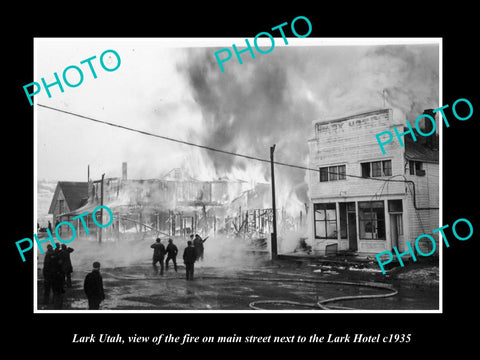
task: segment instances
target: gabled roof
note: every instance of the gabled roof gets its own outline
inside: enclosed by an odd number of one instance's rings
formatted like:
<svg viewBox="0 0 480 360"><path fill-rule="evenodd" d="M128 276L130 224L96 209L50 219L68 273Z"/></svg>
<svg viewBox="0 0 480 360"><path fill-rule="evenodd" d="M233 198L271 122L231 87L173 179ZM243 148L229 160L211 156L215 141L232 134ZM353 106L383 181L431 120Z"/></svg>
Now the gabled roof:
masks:
<svg viewBox="0 0 480 360"><path fill-rule="evenodd" d="M49 214L52 214L58 195L61 190L65 198L66 203L70 211L77 209L86 203L88 199L88 182L73 182L59 181L55 190L54 196L53 196L49 211Z"/></svg>
<svg viewBox="0 0 480 360"><path fill-rule="evenodd" d="M405 159L410 160L419 161L433 163L439 163L439 140L437 134L432 134L429 138L423 137L416 132L415 133L417 141L415 143L411 137L412 136L404 136L405 148ZM406 127L404 130L407 131Z"/></svg>

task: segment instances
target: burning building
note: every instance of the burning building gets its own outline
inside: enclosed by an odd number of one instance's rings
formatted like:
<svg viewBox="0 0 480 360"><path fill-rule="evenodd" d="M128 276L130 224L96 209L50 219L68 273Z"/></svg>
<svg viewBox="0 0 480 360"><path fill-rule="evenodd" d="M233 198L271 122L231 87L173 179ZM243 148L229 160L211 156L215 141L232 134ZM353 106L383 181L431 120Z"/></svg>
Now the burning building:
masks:
<svg viewBox="0 0 480 360"><path fill-rule="evenodd" d="M253 246L266 248L270 235L273 231L273 212L271 206L271 188L269 183L251 183L246 181L224 178L200 182L181 169L174 169L157 179L127 179L127 169L124 163L121 177L104 178L83 183L77 190L81 190L81 202L72 207L60 206L64 198L62 190L66 182L59 182L51 206L55 210L54 217L57 221L68 221L74 225L78 236L98 241L118 241L134 239L142 239L154 236L187 237L191 234L199 233L203 236L218 234L236 239ZM286 230L302 231L307 218L301 210L297 217L292 215L281 205L277 210L278 229L281 235ZM101 230L90 217L84 217L88 231L84 229L80 219L73 220L73 218L86 212L91 213L100 205L108 206L113 213L113 225ZM108 213L100 211L96 213L98 223L108 223ZM70 228L64 226L62 235L68 236Z"/></svg>
<svg viewBox="0 0 480 360"><path fill-rule="evenodd" d="M118 240L143 237L147 235L168 236L187 236L196 232L204 235L218 233L254 241L258 239L267 239L272 231L272 209L265 205L270 203L270 185L265 183L253 184L241 180L221 179L206 181L198 181L180 169L174 169L158 179L135 180L126 178L126 165L124 164L121 178L117 177L90 181L74 188L80 192L75 206L68 207L64 205L66 197L70 198L68 190L73 187L64 182L59 182L51 205L52 213L57 221L69 221L74 225L79 236L100 240ZM100 231L91 218L85 218L88 232L83 229L80 219L72 219L85 212L91 213L98 205L106 205L111 209L114 215L113 225ZM100 219L101 213L97 211L97 221L104 223L110 219ZM282 212L282 219L288 219L287 215ZM61 231L68 232L70 228L66 227ZM104 217L109 215L104 212Z"/></svg>
<svg viewBox="0 0 480 360"><path fill-rule="evenodd" d="M338 118L314 122L315 136L309 141L311 166L320 171L310 173L311 215L311 237L314 249L321 254L340 251L348 251L359 254L372 254L391 249L395 246L402 252L407 250L406 242L439 227L439 172L438 137L435 133L430 140L418 135L416 143L406 135L404 148L398 143L391 147L386 155L382 155L375 138L374 134L400 126L399 132L403 132L403 124L394 124L391 108L372 111ZM428 241L420 245L431 249L432 244Z"/></svg>

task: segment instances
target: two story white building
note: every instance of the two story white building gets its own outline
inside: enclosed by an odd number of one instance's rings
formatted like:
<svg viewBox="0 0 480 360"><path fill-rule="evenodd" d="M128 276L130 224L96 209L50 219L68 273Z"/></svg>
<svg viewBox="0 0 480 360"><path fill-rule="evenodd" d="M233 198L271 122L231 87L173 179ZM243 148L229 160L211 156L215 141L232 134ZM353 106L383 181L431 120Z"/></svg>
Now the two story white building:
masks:
<svg viewBox="0 0 480 360"><path fill-rule="evenodd" d="M400 252L407 251L406 241L410 241L412 248L416 238L423 234L431 234L433 229L439 228L439 166L438 135L434 134L428 139L417 134L417 143L408 134L402 138L406 144L403 148L396 139L386 146L386 154L383 155L375 137L377 133L388 130L394 133L394 126L401 134L404 130L405 123L394 123L391 109L380 109L353 115L314 122L314 138L308 141L310 153L310 167L320 171L310 171L310 213L311 221L310 237L314 252L320 255L330 252L347 251L360 255L374 255L382 251L391 250L395 245ZM434 245L427 240L420 243L421 250L426 253ZM438 246L438 233L435 237Z"/></svg>

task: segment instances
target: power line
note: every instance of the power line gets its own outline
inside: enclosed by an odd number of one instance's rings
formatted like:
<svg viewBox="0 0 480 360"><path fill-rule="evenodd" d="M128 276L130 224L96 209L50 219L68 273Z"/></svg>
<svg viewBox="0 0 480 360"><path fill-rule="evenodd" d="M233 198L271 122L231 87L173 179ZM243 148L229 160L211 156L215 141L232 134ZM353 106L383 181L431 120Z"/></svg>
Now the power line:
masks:
<svg viewBox="0 0 480 360"><path fill-rule="evenodd" d="M38 106L70 115L78 117L95 122L135 132L145 135L151 136L174 142L192 146L222 153L235 156L243 157L248 159L266 162L270 162L269 160L236 153L214 148L212 147L197 144L156 134L145 131L140 130L117 124L101 120L96 119L82 115L67 111L55 108L40 104L37 104Z"/></svg>
<svg viewBox="0 0 480 360"><path fill-rule="evenodd" d="M101 120L60 109L41 104L37 104L38 106L87 120L110 126L115 127L149 136L158 138L204 149L229 155L235 156L267 163L271 162L270 160L223 150L182 140L156 134L109 122ZM400 180L384 179L372 177L366 177L348 174L343 174L327 171L330 174L342 175L348 177L388 182L399 182L403 183L410 182L407 180ZM320 169L316 169L282 162L274 161L273 164L309 171L320 172Z"/></svg>

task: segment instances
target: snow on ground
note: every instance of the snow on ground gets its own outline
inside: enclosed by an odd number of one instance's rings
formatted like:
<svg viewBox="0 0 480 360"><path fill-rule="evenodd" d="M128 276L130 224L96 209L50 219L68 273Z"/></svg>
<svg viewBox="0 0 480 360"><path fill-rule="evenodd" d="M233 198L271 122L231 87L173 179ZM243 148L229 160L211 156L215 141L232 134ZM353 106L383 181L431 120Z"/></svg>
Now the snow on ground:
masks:
<svg viewBox="0 0 480 360"><path fill-rule="evenodd" d="M408 280L416 283L431 284L439 284L439 270L438 266L431 266L433 267L412 268L410 269L406 267L399 270L396 276L399 279L404 280Z"/></svg>

